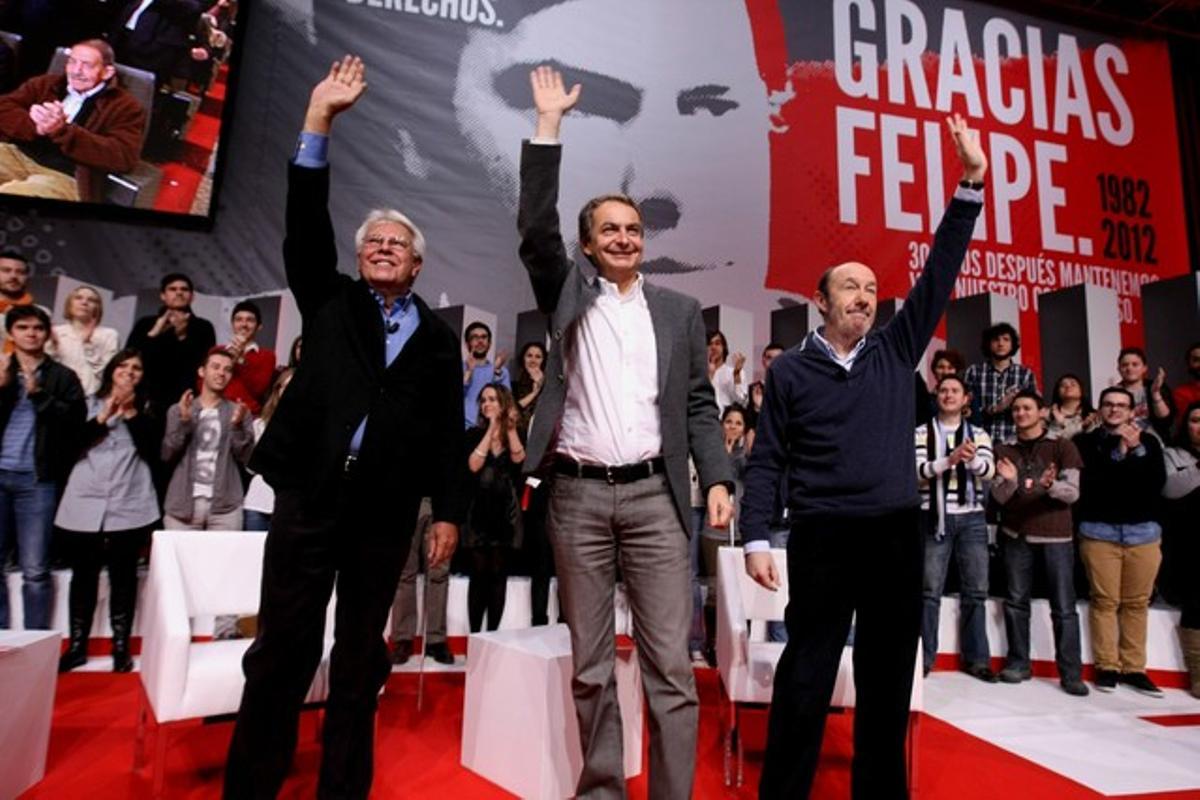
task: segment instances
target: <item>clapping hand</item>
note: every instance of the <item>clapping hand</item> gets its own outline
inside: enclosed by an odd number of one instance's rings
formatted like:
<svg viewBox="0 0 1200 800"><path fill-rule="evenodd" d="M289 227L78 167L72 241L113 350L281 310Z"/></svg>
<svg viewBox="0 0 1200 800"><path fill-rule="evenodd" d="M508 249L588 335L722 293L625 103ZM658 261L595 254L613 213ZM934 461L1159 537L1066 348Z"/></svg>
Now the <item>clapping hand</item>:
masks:
<svg viewBox="0 0 1200 800"><path fill-rule="evenodd" d="M1040 483L1043 488L1048 489L1051 487L1057 478L1058 474L1058 470L1057 465L1052 461L1043 472L1040 478Z"/></svg>
<svg viewBox="0 0 1200 800"><path fill-rule="evenodd" d="M234 405L234 409L231 416L231 423L235 426L239 426L244 420L248 413L248 408L241 400L237 400Z"/></svg>
<svg viewBox="0 0 1200 800"><path fill-rule="evenodd" d="M1009 458L1000 458L996 463L997 474L1005 481L1009 481L1016 482L1018 475L1018 471L1016 466Z"/></svg>
<svg viewBox="0 0 1200 800"><path fill-rule="evenodd" d="M184 391L179 402L180 416L181 421L186 422L191 422L193 418L194 392L189 389Z"/></svg>

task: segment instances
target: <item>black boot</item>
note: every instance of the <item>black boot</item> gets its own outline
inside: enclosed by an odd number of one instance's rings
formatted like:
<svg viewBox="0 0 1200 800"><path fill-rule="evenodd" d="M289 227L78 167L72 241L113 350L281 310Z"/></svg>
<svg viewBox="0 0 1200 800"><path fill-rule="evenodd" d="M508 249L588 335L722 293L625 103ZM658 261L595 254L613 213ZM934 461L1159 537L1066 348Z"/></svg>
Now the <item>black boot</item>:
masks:
<svg viewBox="0 0 1200 800"><path fill-rule="evenodd" d="M123 610L117 612L115 608L111 616L113 673L126 673L132 671L133 663L130 651L130 635L132 619L132 612Z"/></svg>
<svg viewBox="0 0 1200 800"><path fill-rule="evenodd" d="M73 577L69 593L69 638L68 649L60 658L58 671L63 674L87 663L87 650L92 619L95 610L96 590L94 580L89 583L87 573L83 572L77 578Z"/></svg>
<svg viewBox="0 0 1200 800"><path fill-rule="evenodd" d="M75 616L73 608L70 617L69 646L67 650L60 658L58 669L59 673L65 673L87 663L88 627L84 620Z"/></svg>

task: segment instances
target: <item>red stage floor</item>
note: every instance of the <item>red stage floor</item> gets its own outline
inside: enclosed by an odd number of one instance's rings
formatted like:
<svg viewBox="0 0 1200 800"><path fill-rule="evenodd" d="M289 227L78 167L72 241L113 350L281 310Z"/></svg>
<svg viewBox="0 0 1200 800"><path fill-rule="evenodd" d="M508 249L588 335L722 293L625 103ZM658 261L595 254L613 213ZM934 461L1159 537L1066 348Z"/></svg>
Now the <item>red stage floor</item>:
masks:
<svg viewBox="0 0 1200 800"><path fill-rule="evenodd" d="M150 769L131 772L138 696L138 676L88 672L67 674L59 680L46 776L25 798L133 798L150 796ZM426 676L424 711L415 710L416 675L396 672L381 699L374 798L502 798L510 795L458 765L464 677L462 673ZM1105 796L930 716L923 716L919 727L918 796L926 800L987 800L1096 798ZM219 796L223 758L233 726L228 722L172 729L167 758L164 796L172 798L210 798ZM745 714L747 742L746 786L738 791L723 788L719 685L715 669L697 672L701 698L701 727L695 797L754 797L763 735L762 713ZM848 798L852 713L831 715L814 798ZM314 736L315 715L305 714L293 777L286 783L283 798L313 797L320 752ZM1200 798L1200 791L1121 795L1135 800ZM630 781L630 798L646 798L645 777Z"/></svg>

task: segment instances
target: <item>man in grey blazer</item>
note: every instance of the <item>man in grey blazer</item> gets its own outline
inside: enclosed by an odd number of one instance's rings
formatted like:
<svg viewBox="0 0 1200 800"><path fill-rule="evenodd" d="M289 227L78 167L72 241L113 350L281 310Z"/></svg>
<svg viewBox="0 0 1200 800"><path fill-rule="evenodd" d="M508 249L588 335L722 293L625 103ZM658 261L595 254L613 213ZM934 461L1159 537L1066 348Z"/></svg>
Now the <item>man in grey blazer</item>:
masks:
<svg viewBox="0 0 1200 800"><path fill-rule="evenodd" d="M531 425L526 470L547 466L554 474L546 520L555 556L563 613L571 632L574 668L573 689L585 762L576 793L580 798L623 797L622 738L614 675L613 593L618 566L628 594L651 721L649 792L655 798L690 798L694 771L698 702L687 647L691 607L688 537L689 494L688 455L692 455L706 493L710 524L723 528L732 517L732 474L722 442L713 392L708 377L701 306L693 299L646 283L642 278L643 224L636 203L621 194L591 199L580 212L580 247L598 274L589 279L567 253L560 231L557 209L561 119L579 101L580 85L566 92L560 73L542 65L530 74L537 120L536 136L522 147L519 215L520 253L541 310L550 316L552 336L544 387Z"/></svg>

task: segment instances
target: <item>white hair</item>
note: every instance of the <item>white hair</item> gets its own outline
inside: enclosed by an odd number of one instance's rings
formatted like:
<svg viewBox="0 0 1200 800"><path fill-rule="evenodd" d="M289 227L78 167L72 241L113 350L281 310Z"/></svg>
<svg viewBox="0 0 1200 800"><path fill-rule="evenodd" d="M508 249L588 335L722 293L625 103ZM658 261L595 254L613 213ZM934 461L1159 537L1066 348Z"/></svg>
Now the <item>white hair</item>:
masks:
<svg viewBox="0 0 1200 800"><path fill-rule="evenodd" d="M412 252L417 259L423 260L425 252L425 239L422 233L409 217L397 210L388 208L372 209L355 232L355 242L356 252L361 252L369 228L373 225L380 222L390 222L400 224L409 230L412 236Z"/></svg>

